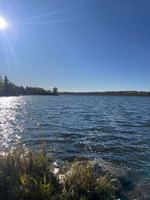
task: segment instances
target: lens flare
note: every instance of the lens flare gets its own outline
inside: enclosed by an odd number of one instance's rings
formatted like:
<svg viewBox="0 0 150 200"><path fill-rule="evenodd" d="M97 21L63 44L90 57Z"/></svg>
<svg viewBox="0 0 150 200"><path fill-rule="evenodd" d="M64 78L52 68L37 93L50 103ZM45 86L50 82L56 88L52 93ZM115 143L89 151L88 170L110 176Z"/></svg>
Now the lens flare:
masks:
<svg viewBox="0 0 150 200"><path fill-rule="evenodd" d="M7 23L4 18L0 17L0 29L5 29L5 28L7 25Z"/></svg>

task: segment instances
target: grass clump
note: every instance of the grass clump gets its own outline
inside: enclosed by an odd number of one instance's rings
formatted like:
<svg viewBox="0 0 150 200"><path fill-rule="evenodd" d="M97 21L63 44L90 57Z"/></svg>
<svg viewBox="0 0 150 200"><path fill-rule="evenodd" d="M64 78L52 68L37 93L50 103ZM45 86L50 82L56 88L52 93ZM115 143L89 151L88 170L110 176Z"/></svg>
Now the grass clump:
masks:
<svg viewBox="0 0 150 200"><path fill-rule="evenodd" d="M45 151L45 146L43 145L40 150L34 151L30 148L26 151L21 144L17 148L11 151L7 150L4 155L0 154L0 199L3 200L61 200L110 200L114 195L114 188L110 181L109 181L104 177L98 177L94 171L92 164L89 161L85 163L78 161L73 162L72 166L62 174L54 175L54 167L53 163L54 161ZM59 176L63 177L60 181Z"/></svg>
<svg viewBox="0 0 150 200"><path fill-rule="evenodd" d="M69 172L65 175L64 180L64 186L63 199L66 200L110 200L114 195L114 188L110 181L109 181L104 177L98 177L94 171L91 163L89 162L86 164L81 163L83 162L74 162Z"/></svg>
<svg viewBox="0 0 150 200"><path fill-rule="evenodd" d="M59 190L60 187L57 179L52 172L51 168L52 164L52 160L50 160L49 156L45 153L45 149L44 145L39 151L34 151L30 149L27 151L24 150L20 144L17 148L12 151L8 150L9 151L5 151L5 155L0 155L0 196L2 200L9 199L31 199L35 200L42 199L53 198Z"/></svg>

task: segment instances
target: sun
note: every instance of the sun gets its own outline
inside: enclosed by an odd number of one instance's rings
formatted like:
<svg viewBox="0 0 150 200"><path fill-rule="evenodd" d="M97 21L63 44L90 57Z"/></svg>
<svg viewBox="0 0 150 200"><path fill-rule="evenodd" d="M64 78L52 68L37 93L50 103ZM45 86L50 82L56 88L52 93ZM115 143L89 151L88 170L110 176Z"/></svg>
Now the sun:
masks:
<svg viewBox="0 0 150 200"><path fill-rule="evenodd" d="M0 29L5 29L7 25L7 23L4 18L0 17Z"/></svg>

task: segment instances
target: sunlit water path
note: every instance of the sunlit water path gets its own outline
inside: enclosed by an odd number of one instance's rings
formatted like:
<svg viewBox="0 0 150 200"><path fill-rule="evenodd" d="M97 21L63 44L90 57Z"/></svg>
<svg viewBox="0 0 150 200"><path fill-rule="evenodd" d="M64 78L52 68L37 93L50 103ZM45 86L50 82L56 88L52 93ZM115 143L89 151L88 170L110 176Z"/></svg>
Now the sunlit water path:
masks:
<svg viewBox="0 0 150 200"><path fill-rule="evenodd" d="M36 96L14 97L0 97L0 147L7 147L9 146L14 147L20 140L26 145L30 144L35 147L39 146L45 141L48 149L51 149L57 159L71 159L78 155L89 157L93 159L103 160L112 162L128 170L132 177L143 190L150 196L149 187L150 189L150 106L150 97L130 97L94 96L73 96Z"/></svg>

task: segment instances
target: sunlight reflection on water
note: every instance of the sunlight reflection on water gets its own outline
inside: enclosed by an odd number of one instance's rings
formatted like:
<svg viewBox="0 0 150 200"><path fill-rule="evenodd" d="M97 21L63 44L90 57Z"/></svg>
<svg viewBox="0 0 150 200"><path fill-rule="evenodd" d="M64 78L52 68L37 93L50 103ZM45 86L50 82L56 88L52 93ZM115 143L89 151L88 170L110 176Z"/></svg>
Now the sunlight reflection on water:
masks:
<svg viewBox="0 0 150 200"><path fill-rule="evenodd" d="M1 138L0 142L0 146L3 147L7 147L14 143L17 144L19 141L21 137L19 133L20 133L23 131L23 127L20 126L19 118L17 117L19 110L18 111L18 106L20 106L20 102L22 105L26 103L22 101L21 101L17 99L21 97L3 97L1 98L0 99L0 138Z"/></svg>
<svg viewBox="0 0 150 200"><path fill-rule="evenodd" d="M131 171L132 177L139 182L146 185L150 178L149 172L150 154L150 103L149 105L150 98L138 97L122 97L88 96L22 96L18 97L0 97L0 147L15 147L20 140L25 146L31 145L36 148L40 146L43 142L43 138L47 145L47 149L51 148L54 155L59 159L72 159L77 155L88 157L99 160L103 159L107 161L112 162Z"/></svg>

